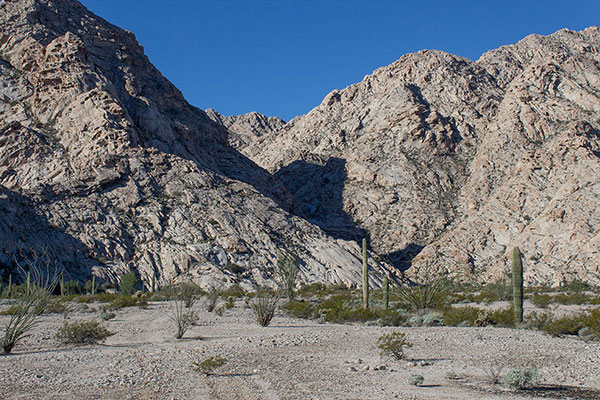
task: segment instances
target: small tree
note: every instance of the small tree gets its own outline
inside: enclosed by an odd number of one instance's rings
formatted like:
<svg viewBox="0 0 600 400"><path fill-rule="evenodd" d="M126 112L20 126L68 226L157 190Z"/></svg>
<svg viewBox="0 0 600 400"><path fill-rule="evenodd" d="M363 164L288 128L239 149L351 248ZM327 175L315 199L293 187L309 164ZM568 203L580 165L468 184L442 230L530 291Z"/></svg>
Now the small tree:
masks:
<svg viewBox="0 0 600 400"><path fill-rule="evenodd" d="M400 361L404 356L404 352L405 348L413 347L411 343L406 339L406 334L401 332L391 332L391 333L382 335L377 341L377 346L380 350L380 355L394 358Z"/></svg>
<svg viewBox="0 0 600 400"><path fill-rule="evenodd" d="M299 258L294 254L286 254L278 259L277 264L277 282L280 287L281 292L291 301L294 296L294 290L296 286L297 277L299 272Z"/></svg>
<svg viewBox="0 0 600 400"><path fill-rule="evenodd" d="M137 286L140 281L135 271L130 271L120 276L120 282L119 289L121 294L126 295L132 295L135 293Z"/></svg>

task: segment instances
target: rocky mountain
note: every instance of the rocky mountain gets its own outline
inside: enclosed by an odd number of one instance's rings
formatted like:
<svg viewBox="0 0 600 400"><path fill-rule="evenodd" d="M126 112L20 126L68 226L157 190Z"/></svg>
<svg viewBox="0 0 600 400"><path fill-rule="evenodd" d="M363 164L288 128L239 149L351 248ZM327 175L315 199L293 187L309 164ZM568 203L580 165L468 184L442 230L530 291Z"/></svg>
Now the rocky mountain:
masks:
<svg viewBox="0 0 600 400"><path fill-rule="evenodd" d="M129 268L136 269L148 287L153 276L163 285L175 279L191 279L205 286L216 281L262 284L270 282L276 261L285 252L296 252L301 260L301 280L352 284L360 281L361 253L357 243L329 236L320 228L297 216L303 212L283 184L227 143L236 125L243 122L280 128L283 121L256 116L226 118L209 111L210 115L188 104L180 92L153 67L132 33L114 26L96 16L75 0L4 0L0 5L0 267L6 276L16 260L31 249L49 253L55 263L66 268L67 278L88 279L92 273L102 279L114 281ZM376 271L386 273L380 263L372 263ZM372 280L375 286L380 280L378 275Z"/></svg>
<svg viewBox="0 0 600 400"><path fill-rule="evenodd" d="M238 149L272 173L294 197L306 217L334 237L350 240L369 235L372 248L400 268L406 268L414 279L421 280L435 272L483 281L500 279L509 271L508 256L515 245L525 254L525 279L528 284L559 284L577 278L600 284L600 232L597 228L600 218L600 29L592 27L580 32L562 30L549 36L532 35L513 45L490 51L475 62L440 51L423 51L405 56L365 77L361 82L330 93L318 107L265 136L253 135L255 141Z"/></svg>
<svg viewBox="0 0 600 400"><path fill-rule="evenodd" d="M227 139L229 144L243 153L246 148L258 141L274 134L287 123L278 117L268 117L256 112L251 112L246 114L229 116L225 116L210 108L204 112L215 122L223 126L227 129Z"/></svg>

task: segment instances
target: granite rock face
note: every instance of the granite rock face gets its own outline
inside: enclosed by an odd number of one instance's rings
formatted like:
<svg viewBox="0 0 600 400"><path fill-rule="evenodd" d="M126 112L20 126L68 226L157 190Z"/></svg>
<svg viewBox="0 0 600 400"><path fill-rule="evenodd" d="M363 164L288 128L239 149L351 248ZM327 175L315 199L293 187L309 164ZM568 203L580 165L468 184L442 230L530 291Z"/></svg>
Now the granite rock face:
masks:
<svg viewBox="0 0 600 400"><path fill-rule="evenodd" d="M277 258L287 251L297 253L301 260L301 280L355 284L360 282L361 255L357 243L327 236L320 228L297 216L302 211L283 184L227 143L237 120L203 112L187 103L181 93L152 66L132 33L111 25L72 0L6 0L0 3L0 264L5 275L22 250L43 249L75 279L89 279L92 273L105 280L115 281L130 268L136 269L148 287L153 276L163 285L175 279L191 279L204 286L218 282L238 282L245 286L270 283ZM279 127L283 121L265 118L266 123ZM381 264L373 263L375 270L386 274ZM373 286L381 281L374 277Z"/></svg>
<svg viewBox="0 0 600 400"><path fill-rule="evenodd" d="M416 281L437 272L480 281L498 280L509 271L509 256L513 246L519 246L525 255L525 279L528 284L559 284L577 278L600 284L600 236L597 227L600 221L600 29L594 26L580 32L561 30L549 36L531 35L516 44L488 52L475 62L439 51L423 51L407 55L365 77L361 82L330 93L317 108L272 132L254 136L254 142L239 150L278 177L296 200L305 216L335 237L352 240L368 234L373 249L403 269Z"/></svg>

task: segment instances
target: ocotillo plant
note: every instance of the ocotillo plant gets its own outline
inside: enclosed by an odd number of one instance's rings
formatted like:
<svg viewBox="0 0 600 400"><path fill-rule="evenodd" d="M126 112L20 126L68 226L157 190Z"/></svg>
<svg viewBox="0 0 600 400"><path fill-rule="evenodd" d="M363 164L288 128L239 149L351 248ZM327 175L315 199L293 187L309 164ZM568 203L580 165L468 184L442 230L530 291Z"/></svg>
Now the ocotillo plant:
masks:
<svg viewBox="0 0 600 400"><path fill-rule="evenodd" d="M363 307L366 311L369 307L368 301L369 299L368 274L367 253L367 242L365 238L363 238L362 244L363 266L362 270L363 286Z"/></svg>
<svg viewBox="0 0 600 400"><path fill-rule="evenodd" d="M386 310L389 308L389 281L387 277L384 277L383 279L384 299L384 306Z"/></svg>
<svg viewBox="0 0 600 400"><path fill-rule="evenodd" d="M523 322L523 273L521 252L518 247L514 247L512 255L512 275L513 297L514 319L515 325L519 324Z"/></svg>

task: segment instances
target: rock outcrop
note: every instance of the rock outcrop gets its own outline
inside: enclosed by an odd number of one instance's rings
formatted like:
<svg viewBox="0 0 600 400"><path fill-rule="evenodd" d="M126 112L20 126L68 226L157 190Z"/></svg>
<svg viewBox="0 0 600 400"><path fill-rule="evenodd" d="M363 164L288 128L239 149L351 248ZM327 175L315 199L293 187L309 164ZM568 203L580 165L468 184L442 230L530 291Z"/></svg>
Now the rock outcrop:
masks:
<svg viewBox="0 0 600 400"><path fill-rule="evenodd" d="M558 284L577 278L600 284L599 192L600 156L600 30L595 26L580 32L562 30L549 36L532 35L513 45L490 51L475 62L439 51L423 51L405 56L365 77L362 82L331 92L318 107L240 151L278 177L299 203L305 216L335 237L354 240L368 233L373 249L403 269L411 266L409 273L417 281L435 271L481 281L497 280L509 271L508 254L517 244L526 256L525 277L527 284Z"/></svg>
<svg viewBox="0 0 600 400"><path fill-rule="evenodd" d="M92 273L105 280L117 281L119 275L133 267L148 287L153 276L163 285L175 279L191 279L205 286L217 281L259 284L269 283L277 258L285 251L297 253L301 260L301 280L353 284L360 281L360 249L354 242L331 238L319 228L294 215L302 213L287 189L267 172L228 145L228 128L237 123L229 119L217 121L187 103L181 93L152 66L132 33L112 26L73 0L7 0L0 3L0 225L0 266L6 274L22 249L44 249L72 278L87 279ZM281 122L273 119L267 123L277 126ZM378 262L374 269L386 273Z"/></svg>

